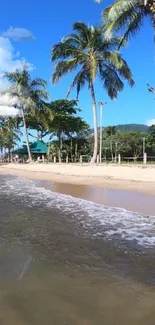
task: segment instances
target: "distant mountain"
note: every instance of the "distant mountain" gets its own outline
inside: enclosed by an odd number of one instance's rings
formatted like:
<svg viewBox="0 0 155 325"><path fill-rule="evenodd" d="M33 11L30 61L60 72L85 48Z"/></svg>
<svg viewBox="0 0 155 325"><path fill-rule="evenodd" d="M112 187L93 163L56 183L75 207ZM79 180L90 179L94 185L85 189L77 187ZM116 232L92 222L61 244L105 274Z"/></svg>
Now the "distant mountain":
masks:
<svg viewBox="0 0 155 325"><path fill-rule="evenodd" d="M123 124L119 125L115 125L115 126L117 129L118 130L122 132L139 132L148 133L149 129L150 128L146 125L142 124ZM94 130L92 129L90 129L90 134L93 133ZM106 128L107 127L103 127L104 131ZM99 126L98 128L98 132L100 130Z"/></svg>
<svg viewBox="0 0 155 325"><path fill-rule="evenodd" d="M122 132L131 132L129 131L136 132L141 132L148 133L149 127L147 125L141 124L124 124L120 125L116 125L116 128Z"/></svg>

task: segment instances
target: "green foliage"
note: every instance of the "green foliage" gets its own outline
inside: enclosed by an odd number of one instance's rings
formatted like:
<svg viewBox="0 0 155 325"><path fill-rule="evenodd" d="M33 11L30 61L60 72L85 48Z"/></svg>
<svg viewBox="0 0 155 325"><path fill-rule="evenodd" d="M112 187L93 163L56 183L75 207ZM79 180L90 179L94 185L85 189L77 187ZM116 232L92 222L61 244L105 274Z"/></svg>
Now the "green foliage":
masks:
<svg viewBox="0 0 155 325"><path fill-rule="evenodd" d="M123 125L118 125L116 126L117 130L121 131L122 132L137 132L148 133L149 129L150 128L146 125L140 124L121 124Z"/></svg>
<svg viewBox="0 0 155 325"><path fill-rule="evenodd" d="M16 146L16 143L20 141L21 132L20 131L18 127L18 121L16 118L12 118L10 117L8 118L3 118L1 119L3 127L1 128L0 129L0 147L1 155L4 155L6 151L7 152L10 159L10 154L12 149Z"/></svg>
<svg viewBox="0 0 155 325"><path fill-rule="evenodd" d="M138 132L123 132L117 131L116 133L110 136L105 137L103 140L103 146L107 151L107 155L113 159L114 155L117 159L118 154L121 154L122 157L132 157L136 159L140 156L144 155L143 154L143 138L147 139L147 134Z"/></svg>
<svg viewBox="0 0 155 325"><path fill-rule="evenodd" d="M53 138L53 136L56 136L58 140L52 145L51 146L51 151L54 155L54 152L57 156L58 154L59 162L61 162L63 151L68 152L68 153L73 151L73 148L69 150L67 146L68 146L67 142L65 141L72 141L72 148L73 146L73 142L75 142L73 138L76 137L76 139L81 138L81 132L88 130L88 125L81 117L77 116L77 114L80 110L77 106L77 101L73 100L68 101L70 100L60 99L62 100L57 100L53 102L52 102L48 105L51 112L53 116L53 118L50 124L49 125L49 134L51 134L51 138Z"/></svg>
<svg viewBox="0 0 155 325"><path fill-rule="evenodd" d="M149 127L147 125L139 124L120 124L122 125L118 125L114 126L114 127L117 131L124 132L137 132L146 133L146 135L149 131ZM105 133L108 128L112 128L113 126L110 126L106 127L102 127ZM93 129L90 129L90 133L93 133ZM100 128L98 128L98 133L100 130Z"/></svg>
<svg viewBox="0 0 155 325"><path fill-rule="evenodd" d="M119 46L122 46L124 40L128 40L130 36L134 36L141 28L144 21L145 17L149 18L152 24L154 30L155 32L155 4L154 0L115 0L108 8L104 10L103 14L104 20L104 27L105 33L108 38L112 35L114 31L124 31L124 34Z"/></svg>
<svg viewBox="0 0 155 325"><path fill-rule="evenodd" d="M127 64L123 59L121 55L117 50L120 39L116 37L109 38L111 40L104 39L100 28L95 27L79 22L73 23L73 29L74 33L66 37L52 48L51 55L52 61L56 62L52 79L52 83L57 83L62 77L78 68L79 70L74 79L69 89L68 94L75 86L76 88L78 97L80 90L86 85L90 88L90 84L94 83L95 78L99 76L104 88L107 90L108 94L112 99L117 97L119 91L123 90L123 85L122 78L125 79L133 86L134 82L133 81L131 72Z"/></svg>
<svg viewBox="0 0 155 325"><path fill-rule="evenodd" d="M73 100L67 100L63 99L61 100L57 100L53 102L52 102L48 105L53 117L50 124L49 125L49 132L53 135L59 136L61 134L68 136L70 136L83 130L88 128L88 127L87 123L83 121L83 119L78 116L76 116L77 114L80 110L77 106L77 101Z"/></svg>
<svg viewBox="0 0 155 325"><path fill-rule="evenodd" d="M11 86L4 92L15 98L17 98L17 106L19 107L23 121L23 124L25 131L27 148L28 152L29 160L32 161L32 158L30 150L29 142L29 138L27 130L26 120L26 116L29 115L29 123L30 121L31 114L34 118L35 116L34 120L36 119L36 124L38 120L38 115L40 115L42 110L44 110L44 106L45 106L44 100L48 100L48 94L45 89L46 85L46 82L40 78L32 79L26 65L24 63L22 71L17 70L13 72L9 72L5 73L4 77L11 83ZM33 125L34 123L35 121L33 121Z"/></svg>
<svg viewBox="0 0 155 325"><path fill-rule="evenodd" d="M46 85L46 82L40 78L32 79L30 74L25 66L23 66L23 70L19 71L20 70L16 70L15 72L8 73L10 72L5 73L4 77L11 83L11 85L5 92L12 96L16 96L17 98L17 104L18 106L23 108L25 114L34 114L41 109L44 104L43 100L47 100L49 98L47 93L45 89Z"/></svg>

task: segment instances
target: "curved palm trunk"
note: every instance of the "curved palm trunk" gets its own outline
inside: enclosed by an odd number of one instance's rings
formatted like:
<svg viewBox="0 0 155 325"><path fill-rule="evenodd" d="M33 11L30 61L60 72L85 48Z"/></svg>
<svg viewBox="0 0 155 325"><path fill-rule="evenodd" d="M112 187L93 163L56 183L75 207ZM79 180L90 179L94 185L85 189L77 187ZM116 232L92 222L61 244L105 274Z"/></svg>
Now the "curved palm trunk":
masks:
<svg viewBox="0 0 155 325"><path fill-rule="evenodd" d="M94 145L93 156L91 160L91 163L95 163L97 158L98 148L98 141L97 124L97 114L96 101L94 88L93 83L90 84L91 98L92 96L93 112L94 128Z"/></svg>
<svg viewBox="0 0 155 325"><path fill-rule="evenodd" d="M23 107L21 107L22 116L23 120L24 129L26 137L26 143L27 147L28 155L30 162L32 162L32 158L30 150L29 139L28 133L27 129L26 124L24 113Z"/></svg>

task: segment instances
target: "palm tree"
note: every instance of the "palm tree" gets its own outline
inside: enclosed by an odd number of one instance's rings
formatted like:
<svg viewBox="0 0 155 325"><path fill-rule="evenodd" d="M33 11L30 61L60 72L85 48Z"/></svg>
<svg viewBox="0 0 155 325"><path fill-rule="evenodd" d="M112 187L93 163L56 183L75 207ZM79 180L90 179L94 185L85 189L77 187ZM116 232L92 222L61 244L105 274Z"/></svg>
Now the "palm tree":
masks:
<svg viewBox="0 0 155 325"><path fill-rule="evenodd" d="M120 44L121 47L122 42L125 38L127 40L129 37L135 35L141 28L143 21L147 15L150 19L153 27L154 33L154 38L155 36L155 0L115 0L114 3L104 10L103 17L104 15L104 19L107 23L105 27L107 37L110 37L113 31L116 31L121 29L125 29L124 35ZM101 2L102 0L101 1L97 1L97 2Z"/></svg>
<svg viewBox="0 0 155 325"><path fill-rule="evenodd" d="M25 64L24 63L22 71L17 70L14 72L9 73L5 73L5 78L7 78L11 84L11 85L5 92L9 94L9 96L15 96L17 99L17 106L20 109L23 121L24 130L25 130L27 149L28 153L29 161L32 161L32 158L30 150L29 141L29 137L27 129L26 120L25 116L27 115L25 114L34 114L38 112L43 104L44 104L42 99L48 99L48 93L45 91L46 83L45 81L39 78L33 79L31 79L30 73L29 73Z"/></svg>
<svg viewBox="0 0 155 325"><path fill-rule="evenodd" d="M94 86L96 78L100 77L102 84L109 96L113 99L117 97L119 91L122 91L124 86L122 79L126 79L132 87L134 83L132 78L132 74L127 64L120 54L116 49L120 41L120 38L113 37L109 40L104 39L102 33L101 29L87 25L82 22L77 22L73 24L73 29L74 33L66 37L52 48L51 55L51 60L55 62L56 61L52 78L52 82L55 84L60 79L67 74L75 70L77 72L69 89L67 95L68 96L73 88L76 87L77 93L77 100L81 88L87 85L91 93L93 110L94 126L94 150L91 162L94 163L96 160L98 150L97 123L97 118L96 99Z"/></svg>

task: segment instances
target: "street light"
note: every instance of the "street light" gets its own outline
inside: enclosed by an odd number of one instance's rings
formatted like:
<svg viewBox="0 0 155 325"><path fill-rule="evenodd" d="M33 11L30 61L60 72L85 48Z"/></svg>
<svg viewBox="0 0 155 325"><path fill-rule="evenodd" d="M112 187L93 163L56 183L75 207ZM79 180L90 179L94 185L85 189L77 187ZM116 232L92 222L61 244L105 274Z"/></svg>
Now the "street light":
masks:
<svg viewBox="0 0 155 325"><path fill-rule="evenodd" d="M102 124L103 112L103 108L105 104L108 104L105 102L99 102L100 110L100 164L102 161Z"/></svg>

